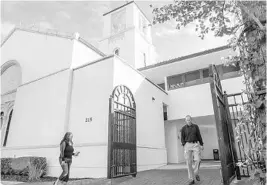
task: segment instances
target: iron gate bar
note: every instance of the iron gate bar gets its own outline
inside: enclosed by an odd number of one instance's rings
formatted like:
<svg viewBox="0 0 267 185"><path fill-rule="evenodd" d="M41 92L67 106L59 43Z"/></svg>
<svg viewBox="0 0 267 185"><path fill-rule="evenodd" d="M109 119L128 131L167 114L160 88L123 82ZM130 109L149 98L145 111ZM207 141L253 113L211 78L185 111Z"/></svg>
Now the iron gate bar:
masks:
<svg viewBox="0 0 267 185"><path fill-rule="evenodd" d="M224 184L229 184L236 175L238 179L240 179L239 170L237 170L236 161L237 163L237 155L236 153L233 133L233 129L231 125L230 116L229 112L228 107L227 97L225 93L223 93L222 87L220 81L219 75L215 66L210 64L209 68L210 80L210 85L212 97L214 113L215 118L216 122L216 126L218 137L219 151L221 158L221 163L222 167L221 170Z"/></svg>
<svg viewBox="0 0 267 185"><path fill-rule="evenodd" d="M228 100L227 96L226 91L224 91L224 95L223 96L225 104L225 109L224 109L226 113L227 121L227 125L228 125L227 127L229 138L231 142L230 147L234 162L233 164L234 166L236 175L238 180L242 179L241 178L239 167L239 166L236 165L237 161L238 163L237 153L235 145L234 130L233 126L231 122L231 117L229 109Z"/></svg>
<svg viewBox="0 0 267 185"><path fill-rule="evenodd" d="M135 119L135 116L126 112L124 112L120 110L114 109L114 111L123 115L125 115Z"/></svg>
<svg viewBox="0 0 267 185"><path fill-rule="evenodd" d="M115 103L122 106L127 107L129 109L135 110L135 108L134 107L130 107L117 101L114 101L114 103Z"/></svg>
<svg viewBox="0 0 267 185"><path fill-rule="evenodd" d="M228 95L228 99L230 99L232 97L233 97L234 103L230 105L229 106L230 113L232 109L232 118L231 116L232 125L236 127L237 125L238 119L237 117L241 114L242 110L240 106L238 111L238 107L240 103L241 104L244 105L248 103L248 101L244 101L244 97L243 97L242 93L237 93ZM240 126L239 128L240 133L241 131L241 143L243 146L249 145L249 147L252 147L252 142L250 138L249 140L247 134L250 134L250 127L247 122L246 125L242 125L242 129ZM242 177L248 177L250 176L250 172L255 169L254 168L253 165L251 165L244 167L240 168L240 172ZM239 142L235 142L238 147L239 153L240 155L237 161L244 162L247 160L247 157L241 147ZM257 163L257 156L254 154L252 155L253 163ZM239 104L236 99L236 97L240 97L241 101Z"/></svg>

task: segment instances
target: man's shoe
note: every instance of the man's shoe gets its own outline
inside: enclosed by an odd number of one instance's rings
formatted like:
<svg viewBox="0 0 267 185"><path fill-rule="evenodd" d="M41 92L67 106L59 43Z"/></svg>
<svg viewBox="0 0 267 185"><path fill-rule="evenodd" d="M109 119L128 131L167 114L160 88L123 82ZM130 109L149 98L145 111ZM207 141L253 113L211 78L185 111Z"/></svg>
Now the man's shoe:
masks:
<svg viewBox="0 0 267 185"><path fill-rule="evenodd" d="M195 184L194 180L193 180L189 182L188 185L192 185Z"/></svg>
<svg viewBox="0 0 267 185"><path fill-rule="evenodd" d="M196 175L195 177L197 181L200 181L200 179L199 175Z"/></svg>

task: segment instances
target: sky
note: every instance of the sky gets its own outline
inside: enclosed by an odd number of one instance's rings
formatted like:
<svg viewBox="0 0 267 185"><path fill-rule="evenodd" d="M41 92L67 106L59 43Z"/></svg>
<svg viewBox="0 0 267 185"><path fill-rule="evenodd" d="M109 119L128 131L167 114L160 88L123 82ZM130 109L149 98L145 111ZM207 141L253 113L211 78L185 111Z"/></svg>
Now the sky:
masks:
<svg viewBox="0 0 267 185"><path fill-rule="evenodd" d="M97 47L98 46L98 42L103 36L103 14L125 3L125 1L1 1L1 40L17 25L29 26L33 24L38 27L57 30L60 32L67 32L71 33L78 32L85 39ZM176 25L174 20L163 24L157 24L152 26L152 34L153 44L155 45L157 56L156 60L159 62L170 59L198 52L216 47L222 46L227 44L227 38L215 38L211 33L203 40L200 39L195 31L194 25L190 25L180 30L175 29ZM151 5L159 7L167 3L171 3L171 1L157 1L153 0L147 1L140 1L135 1L151 21L153 17Z"/></svg>

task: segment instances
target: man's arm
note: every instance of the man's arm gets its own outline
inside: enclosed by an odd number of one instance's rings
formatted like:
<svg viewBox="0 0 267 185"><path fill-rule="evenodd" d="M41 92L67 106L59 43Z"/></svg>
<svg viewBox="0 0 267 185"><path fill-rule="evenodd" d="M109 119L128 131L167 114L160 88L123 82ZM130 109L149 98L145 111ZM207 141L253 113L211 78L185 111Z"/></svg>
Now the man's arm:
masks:
<svg viewBox="0 0 267 185"><path fill-rule="evenodd" d="M199 125L196 125L197 129L197 135L198 141L199 141L201 146L203 146L204 143L203 142L201 135L200 130L198 126Z"/></svg>
<svg viewBox="0 0 267 185"><path fill-rule="evenodd" d="M184 128L182 128L181 131L181 142L184 147L185 144L185 137Z"/></svg>

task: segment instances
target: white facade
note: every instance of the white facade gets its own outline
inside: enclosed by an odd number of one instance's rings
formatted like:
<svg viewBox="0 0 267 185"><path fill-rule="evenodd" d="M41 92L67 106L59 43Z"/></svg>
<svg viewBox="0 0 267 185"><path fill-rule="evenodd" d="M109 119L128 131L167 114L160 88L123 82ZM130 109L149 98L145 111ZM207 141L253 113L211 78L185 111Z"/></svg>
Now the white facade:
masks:
<svg viewBox="0 0 267 185"><path fill-rule="evenodd" d="M1 149L2 157L41 156L48 158L49 175L56 176L60 174L61 168L58 163L59 149L59 142L66 131L71 131L74 135L75 149L81 152L80 157L73 160L72 171L72 177L106 177L107 171L107 162L109 98L115 86L123 84L128 87L133 94L136 102L137 118L137 153L138 171L155 168L167 164L165 142L163 112L163 103L167 104L167 93L146 79L142 74L118 57L111 56L104 58L75 39L64 41L69 44L71 54L62 69L53 70L46 66L53 73L47 74L43 72L43 76L33 76L34 71L26 71L30 74L20 75L26 67L20 60L29 61L38 61L41 55L43 61L50 60L50 56L56 55L54 49L42 56L42 48L35 50L38 55L26 53L23 57L12 57L17 54L13 49L24 35L33 34L29 39L33 39L35 45L42 45L42 39L52 40L53 36L47 36L41 33L30 33L24 30L17 29L10 37L2 47L5 52L2 65L3 71L2 76L2 111L8 115L6 106L10 106L8 97L14 92L16 96L10 101L14 103L8 109L14 109L6 146ZM29 51L37 47L29 41L24 43L24 47ZM5 123L1 135L5 135L8 116L6 116ZM64 50L57 50L57 56L65 55ZM17 63L9 64L11 58L15 58ZM50 44L56 47L58 43L56 39ZM85 122L86 118L92 118L92 123ZM39 70L38 66L34 66L33 70ZM39 42L35 40L39 36ZM22 79L28 79L25 83ZM142 105L146 103L146 108Z"/></svg>
<svg viewBox="0 0 267 185"><path fill-rule="evenodd" d="M213 159L213 149L218 149L217 134L215 122L213 105L212 101L210 85L208 80L204 83L197 83L194 85L187 86L171 90L168 89L167 77L179 74L182 74L200 69L208 68L210 64L218 65L222 64L221 58L234 53L229 49L225 48L219 49L207 54L208 53L193 54L192 56L188 56L183 59L177 58L176 61L168 62L161 64L160 63L150 67L140 69L141 72L158 84L165 83L165 88L169 98L168 111L168 119L165 123L166 146L168 155L168 163L175 163L184 162L183 148L180 139L180 130L185 123L184 119L186 115L191 115L195 123L199 125L203 140L205 149L202 154L202 159ZM221 81L223 90L230 94L242 92L245 88L242 76L236 76L233 78L226 78Z"/></svg>
<svg viewBox="0 0 267 185"><path fill-rule="evenodd" d="M151 38L149 22L134 2L127 5L105 14L105 35L100 44L102 50L108 54L119 48L119 56L114 55L106 56L77 35L57 35L46 32L22 29L15 29L1 46L2 55L1 62L1 110L4 114L1 135L3 145L10 113L13 110L6 146L1 148L2 157L42 156L47 158L49 169L48 173L52 176L58 176L62 170L58 163L59 151L59 142L66 131L71 131L74 136L75 149L81 152L79 157L73 160L71 177L107 177L108 148L109 99L115 87L119 85L125 85L132 91L136 104L136 122L137 163L138 171L151 169L171 163L184 162L183 150L180 139L180 130L184 123L185 115L191 115L200 128L204 142L203 159L213 159L212 149L218 149L217 134L215 123L210 86L209 81L171 90L168 87L168 77L175 75L206 68L211 64L221 64L221 58L233 53L228 49L215 49L206 53L204 52L154 65L153 56L154 49ZM242 82L242 77L236 76L222 80L223 89L229 93L236 93L245 88ZM164 121L163 112L163 106L167 106L167 113L168 119ZM165 90L156 85L165 83ZM90 122L85 121L90 118Z"/></svg>

